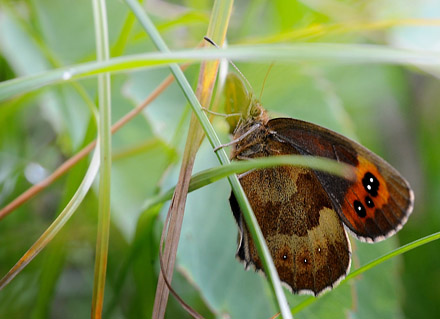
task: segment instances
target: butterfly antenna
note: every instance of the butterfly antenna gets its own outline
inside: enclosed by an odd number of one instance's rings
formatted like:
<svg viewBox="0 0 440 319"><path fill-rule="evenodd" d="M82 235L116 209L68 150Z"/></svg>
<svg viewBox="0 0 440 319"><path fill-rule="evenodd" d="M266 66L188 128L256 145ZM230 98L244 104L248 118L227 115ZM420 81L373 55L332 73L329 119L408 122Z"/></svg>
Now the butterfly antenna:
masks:
<svg viewBox="0 0 440 319"><path fill-rule="evenodd" d="M258 100L261 101L262 96L266 82L267 79L269 74L272 69L274 65L274 62L272 62L267 71L265 77L263 81L263 83L259 98Z"/></svg>
<svg viewBox="0 0 440 319"><path fill-rule="evenodd" d="M239 69L231 60L227 59L230 64L231 64L247 85L249 90L249 92L254 92L250 83L247 79ZM213 40L206 36L204 36L204 39L209 43L215 47L219 49L220 48Z"/></svg>
<svg viewBox="0 0 440 319"><path fill-rule="evenodd" d="M204 40L205 40L209 43L215 47L219 49L219 47L213 40L206 36L204 36Z"/></svg>

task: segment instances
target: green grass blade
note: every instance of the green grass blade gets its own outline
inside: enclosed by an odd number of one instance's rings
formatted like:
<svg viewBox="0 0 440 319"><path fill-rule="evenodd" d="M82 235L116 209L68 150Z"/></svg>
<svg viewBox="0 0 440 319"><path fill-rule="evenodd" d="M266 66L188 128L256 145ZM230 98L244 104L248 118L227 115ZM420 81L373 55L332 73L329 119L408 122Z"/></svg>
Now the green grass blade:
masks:
<svg viewBox="0 0 440 319"><path fill-rule="evenodd" d="M178 83L190 104L205 133L210 141L212 145L220 145L220 141L210 123L190 85L183 73L177 64L171 64L170 68ZM170 51L152 22L142 9L138 3L132 0L126 0L127 3L133 11L140 23L149 35L156 46L162 53L167 53ZM212 16L215 16L215 12L220 10L220 5L227 6L229 5L229 10L225 10L228 16L225 18L229 19L230 12L232 7L232 1L227 2L225 1L222 3L216 0L214 7ZM222 158L221 162L230 162L224 150L220 150L220 158ZM163 316L163 309L162 306L160 310L155 308L157 316ZM220 28L216 28L216 25L209 24L217 30L210 30L210 32L222 32ZM221 36L222 40L225 34L214 34ZM223 14L219 19L226 17ZM228 7L224 7L222 8L227 9ZM153 310L153 316L155 313Z"/></svg>
<svg viewBox="0 0 440 319"><path fill-rule="evenodd" d="M134 15L130 12L129 11L125 20L122 28L116 42L114 44L111 49L111 56L118 56L122 55L126 48L129 41L128 40L134 24L135 23L135 19Z"/></svg>
<svg viewBox="0 0 440 319"><path fill-rule="evenodd" d="M297 155L291 155L287 156L280 156L263 158L259 158L247 161L232 162L229 164L205 170L198 173L192 176L189 188L189 193L217 181L230 175L242 173L252 169L257 169L282 165L289 165L301 167L327 172L334 175L349 178L353 172L352 167L349 165L325 158ZM171 199L175 188L172 188L162 194L148 200L144 203L142 211L147 209L147 208Z"/></svg>
<svg viewBox="0 0 440 319"><path fill-rule="evenodd" d="M333 62L347 64L380 63L416 65L435 67L439 66L438 56L435 52L397 49L379 45L351 44L309 43L300 43L287 45L265 45L231 46L227 49L184 50L172 52L137 54L114 58L107 61L97 61L74 65L19 78L0 83L0 102L17 94L28 92L45 86L108 72L124 72L143 68L163 66L167 64L225 58L236 61L256 62L261 61L300 62Z"/></svg>
<svg viewBox="0 0 440 319"><path fill-rule="evenodd" d="M269 251L255 216L252 211L250 204L238 180L237 176L229 176L230 183L238 202L241 207L250 231L256 243L257 250L262 258L262 262L282 314L287 319L292 317L289 309L287 301ZM170 65L171 70L182 89L202 127L209 141L214 148L220 146L220 141L216 134L191 87L180 68L175 64ZM160 36L154 25L145 13L141 9L135 1L131 0L126 0L129 5L135 8L135 14L144 28L149 34L153 41L160 50L165 53L170 52ZM222 165L229 164L229 159L224 149L220 149L216 154L219 160Z"/></svg>
<svg viewBox="0 0 440 319"><path fill-rule="evenodd" d="M107 73L98 75L98 92L99 108L98 137L101 141L99 149L100 155L100 166L99 189L98 227L97 234L95 266L93 291L91 315L92 318L101 318L102 314L106 276L108 249L110 226L110 193L111 171L111 107L110 74ZM93 6L95 25L95 31L98 61L105 61L109 59L109 53L108 32L105 0L93 0Z"/></svg>
<svg viewBox="0 0 440 319"><path fill-rule="evenodd" d="M74 195L64 209L55 220L40 237L12 268L0 281L0 290L6 286L15 276L29 264L32 260L55 236L70 218L81 203L91 186L95 178L99 168L99 152L95 151L91 161L90 165L84 178Z"/></svg>

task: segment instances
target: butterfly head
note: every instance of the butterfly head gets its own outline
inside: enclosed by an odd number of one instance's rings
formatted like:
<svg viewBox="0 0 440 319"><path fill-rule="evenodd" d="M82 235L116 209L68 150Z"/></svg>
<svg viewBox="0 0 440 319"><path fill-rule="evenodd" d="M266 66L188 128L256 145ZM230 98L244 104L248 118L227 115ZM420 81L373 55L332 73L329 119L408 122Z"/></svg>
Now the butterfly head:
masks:
<svg viewBox="0 0 440 319"><path fill-rule="evenodd" d="M257 122L261 121L266 122L268 120L266 111L261 106L258 100L253 96L251 89L247 89L245 84L241 78L235 73L229 73L226 79L224 93L226 98L225 103L225 112L229 115L226 119L230 127L230 132L233 133L241 126L245 125L249 122Z"/></svg>

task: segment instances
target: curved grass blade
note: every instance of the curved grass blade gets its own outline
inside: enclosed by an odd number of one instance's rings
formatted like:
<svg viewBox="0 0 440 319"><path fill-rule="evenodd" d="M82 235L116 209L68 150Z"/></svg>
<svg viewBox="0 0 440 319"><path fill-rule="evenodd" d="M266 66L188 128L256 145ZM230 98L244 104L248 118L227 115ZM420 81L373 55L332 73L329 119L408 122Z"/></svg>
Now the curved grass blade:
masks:
<svg viewBox="0 0 440 319"><path fill-rule="evenodd" d="M189 188L189 193L217 181L230 175L242 173L252 169L257 169L285 165L289 165L307 168L327 172L337 176L343 177L349 179L353 176L353 168L349 165L325 158L297 155L291 155L287 156L282 156L259 158L247 161L232 162L228 164L217 167L204 170L192 176ZM145 201L142 210L146 210L147 208L164 202L171 199L175 188L172 188L164 193L149 199Z"/></svg>
<svg viewBox="0 0 440 319"><path fill-rule="evenodd" d="M192 125L188 134L181 171L176 189L174 200L167 217L172 216L169 226L167 237L167 243L164 254L166 262L165 267L165 274L159 277L153 313L153 318L162 318L164 315L168 297L168 290L165 284L165 276L171 281L179 237L190 177L196 153L198 149L201 138L200 129L199 125ZM232 1L215 1L209 27L209 36L215 37L215 40L223 42L226 32L232 7ZM202 110L198 98L194 93L183 73L175 63L170 66L172 72L194 110L195 115L199 120L202 126L208 126L210 136L214 136L218 144L220 143L204 112ZM140 7L138 3L132 0L125 0L132 10L159 50L165 53L169 52L168 48L155 27L149 18ZM207 91L212 91L212 85L210 85L207 74L211 75L213 85L215 78L213 71L216 71L217 67L215 63L213 66L200 72L201 80L198 87L199 98L201 98L204 103L208 104L212 93L206 94L202 94L206 84L208 84ZM162 233L161 244L164 239L165 231ZM192 116L191 123L195 121ZM208 70L212 72L204 72ZM200 121L201 118L205 119Z"/></svg>
<svg viewBox="0 0 440 319"><path fill-rule="evenodd" d="M114 58L104 61L90 62L52 70L7 81L0 83L0 101L21 93L25 93L45 86L108 72L124 72L144 68L161 66L174 63L208 60L214 60L224 58L236 61L271 61L275 60L289 62L334 62L346 64L376 63L400 64L430 66L439 66L438 54L434 52L391 48L386 46L361 44L301 43L286 45L265 45L231 46L226 49L215 49L209 48L201 50L184 50L172 52L137 54Z"/></svg>
<svg viewBox="0 0 440 319"><path fill-rule="evenodd" d="M91 186L99 168L99 152L95 151L89 167L83 180L72 198L63 210L55 220L40 237L12 268L0 281L0 290L6 286L23 268L27 266L38 253L51 241L73 214L81 203Z"/></svg>
<svg viewBox="0 0 440 319"><path fill-rule="evenodd" d="M287 319L292 318L287 301L269 251L258 223L247 198L236 175L228 178L237 200L243 212L247 224L256 244L257 250L262 259L262 263L267 275L283 317ZM192 89L185 77L176 64L170 66L171 70L189 102L207 137L214 149L220 147L220 141L217 136ZM141 23L149 34L153 41L160 50L164 52L168 52L168 48L161 38L150 19L140 9L136 14ZM229 159L224 149L220 149L216 154L219 160L223 164L229 164ZM162 313L153 312L153 317L157 314L157 318L161 318ZM125 0L136 7L137 3L132 0ZM189 181L189 176L185 176ZM189 134L188 139L192 137ZM185 163L185 157L182 162Z"/></svg>
<svg viewBox="0 0 440 319"><path fill-rule="evenodd" d="M229 179L239 204L242 209L252 235L256 240L257 249L262 258L262 262L279 305L281 313L287 319L292 317L283 291L277 273L261 231L245 194L236 176L231 176ZM197 98L193 92L190 85L181 71L176 65L171 65L170 67L178 82L191 105L195 114L203 128L211 144L214 148L220 146L220 142L213 129ZM161 38L154 26L145 14L139 13L140 22L144 24L147 31L160 50L164 52L168 52L168 48ZM224 149L220 149L216 154L223 165L229 163L229 159ZM138 4L130 0L126 1L131 3ZM156 314L159 319L161 314L160 314ZM153 317L155 314L153 311Z"/></svg>

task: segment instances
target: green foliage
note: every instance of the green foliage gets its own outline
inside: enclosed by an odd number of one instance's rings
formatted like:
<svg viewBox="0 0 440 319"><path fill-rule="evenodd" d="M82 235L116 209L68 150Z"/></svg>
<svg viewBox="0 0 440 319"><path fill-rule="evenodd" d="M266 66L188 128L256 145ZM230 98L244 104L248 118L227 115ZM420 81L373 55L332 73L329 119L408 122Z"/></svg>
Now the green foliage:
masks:
<svg viewBox="0 0 440 319"><path fill-rule="evenodd" d="M354 249L352 271L403 244L437 232L440 228L440 150L438 142L440 124L438 70L433 44L440 34L439 22L424 20L440 10L437 1L300 1L236 1L228 33L229 44L258 43L260 47L236 47L227 52L211 49L205 53L194 50L205 34L209 20L210 1L162 1L158 7L147 1L146 10L173 52L168 56L157 53L151 41L123 1L107 1L111 58L120 58L106 65L95 62L94 22L91 1L54 1L0 1L0 162L0 207L3 207L95 138L97 126L94 119L97 97L96 73L111 69L118 71L111 76L113 123L146 98L169 73L167 67L145 68L154 65L226 55L235 61L254 89L254 98L262 94L261 103L274 116L289 116L317 123L357 139L390 162L406 176L416 192L416 207L407 224L397 236L374 245L352 241ZM140 115L128 123L112 137L111 221L109 255L104 312L104 318L150 318L158 272L158 243L168 202L143 210L146 204L175 185L189 121L187 102L179 87L173 84ZM251 271L245 272L235 258L237 229L228 202L231 187L221 179L191 193L188 199L173 284L180 296L206 317L267 318L275 314L276 308L267 280ZM99 189L96 183L59 235L0 293L0 318L76 318L89 316L92 293ZM286 292L291 307L299 306L296 316L302 318L429 318L437 315L440 296L440 243L434 242L387 261L348 281L316 300ZM60 213L77 190L89 166L90 156L38 195L0 221L0 276L6 274ZM219 165L210 145L204 141L196 159L195 172ZM224 143L229 142L227 122L218 116L213 121L217 133ZM167 313L168 319L189 317L171 296ZM198 67L194 66L184 72L191 84L196 82ZM275 63L262 90L263 81L271 62ZM63 81L67 71L77 80ZM289 45L273 47L273 42ZM381 45L372 48L361 44Z"/></svg>

